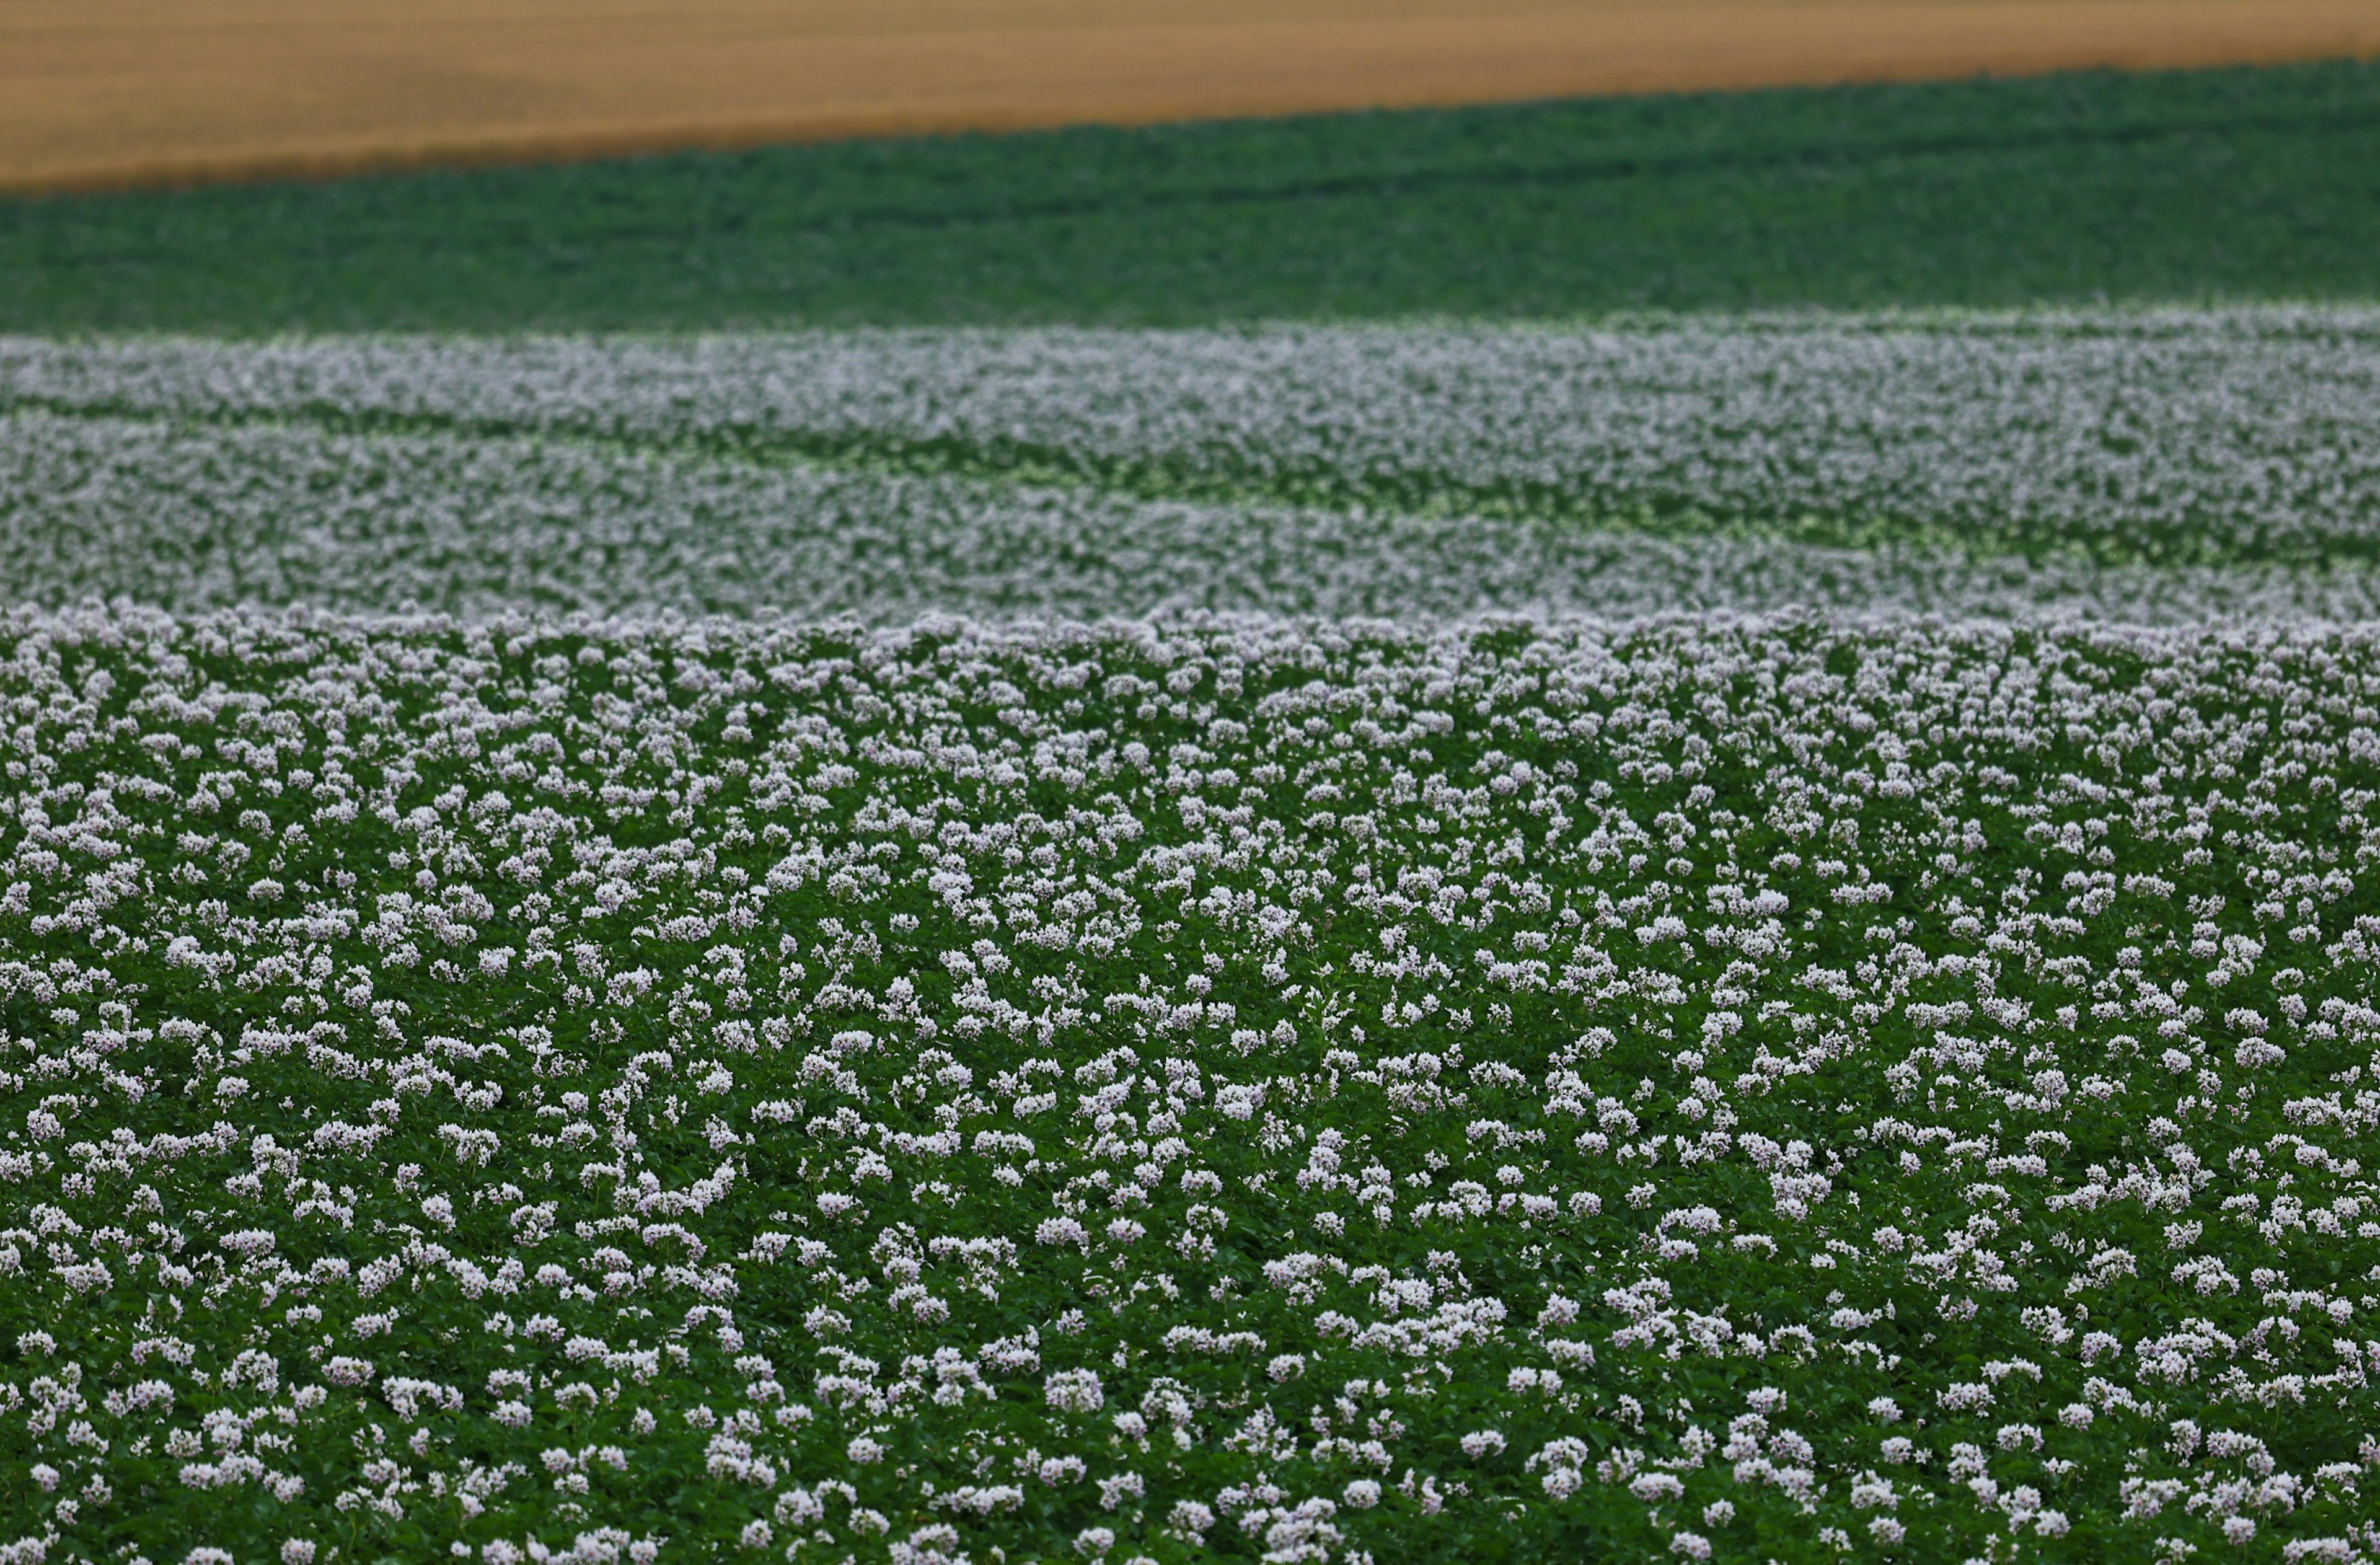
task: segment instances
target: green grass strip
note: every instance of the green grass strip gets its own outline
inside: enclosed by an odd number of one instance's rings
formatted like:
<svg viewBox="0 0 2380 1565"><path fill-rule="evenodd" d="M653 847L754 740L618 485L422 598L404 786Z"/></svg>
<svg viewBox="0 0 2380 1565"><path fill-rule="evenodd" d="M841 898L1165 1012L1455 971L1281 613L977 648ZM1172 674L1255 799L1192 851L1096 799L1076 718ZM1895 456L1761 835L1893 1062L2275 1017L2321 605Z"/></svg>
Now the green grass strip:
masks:
<svg viewBox="0 0 2380 1565"><path fill-rule="evenodd" d="M1658 97L1163 127L878 141L517 169L0 202L0 328L13 331L675 328L772 323L1083 322L1188 324L1265 318L1552 317L1623 309L1996 306L2059 301L2362 298L2380 294L2380 66L2336 65Z"/></svg>

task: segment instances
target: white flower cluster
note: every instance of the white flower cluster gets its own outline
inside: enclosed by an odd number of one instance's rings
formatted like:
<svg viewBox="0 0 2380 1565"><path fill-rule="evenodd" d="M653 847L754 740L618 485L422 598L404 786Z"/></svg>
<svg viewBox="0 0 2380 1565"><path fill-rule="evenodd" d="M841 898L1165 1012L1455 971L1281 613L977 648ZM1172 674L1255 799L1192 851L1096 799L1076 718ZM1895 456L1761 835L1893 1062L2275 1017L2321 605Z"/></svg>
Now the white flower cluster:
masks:
<svg viewBox="0 0 2380 1565"><path fill-rule="evenodd" d="M927 619L907 626L18 611L0 635L0 1557L13 1561L869 1559L1430 1559L1488 1537L1527 1559L2174 1558L2245 1547L2292 1561L2380 1553L2380 1192L2363 1161L2380 1122L2380 638L2323 627L2143 630L1717 619L1617 625L1497 618L1446 629L1181 616L1094 628Z"/></svg>
<svg viewBox="0 0 2380 1565"><path fill-rule="evenodd" d="M0 340L0 571L19 601L60 607L93 596L194 609L282 601L365 611L783 612L894 623L929 612L1093 617L1191 609L1353 616L1823 607L2002 617L2069 614L2190 624L2209 613L2371 618L2380 605L2380 316L2312 309L1919 318L1717 319L1572 328L1281 328L1245 332L819 333L670 340L334 338L273 343Z"/></svg>
<svg viewBox="0 0 2380 1565"><path fill-rule="evenodd" d="M1052 468L1132 487L1184 483L1229 494L1337 494L1452 514L1488 509L1629 517L1649 509L1789 525L1813 515L2010 540L2030 536L2144 548L2154 537L2216 554L2300 540L2370 545L2380 487L2380 312L2333 308L1857 316L1692 317L1581 327L1281 327L1247 331L878 331L614 340L329 339L236 346L178 340L0 344L0 385L21 403L208 417L261 416L711 443L985 467Z"/></svg>

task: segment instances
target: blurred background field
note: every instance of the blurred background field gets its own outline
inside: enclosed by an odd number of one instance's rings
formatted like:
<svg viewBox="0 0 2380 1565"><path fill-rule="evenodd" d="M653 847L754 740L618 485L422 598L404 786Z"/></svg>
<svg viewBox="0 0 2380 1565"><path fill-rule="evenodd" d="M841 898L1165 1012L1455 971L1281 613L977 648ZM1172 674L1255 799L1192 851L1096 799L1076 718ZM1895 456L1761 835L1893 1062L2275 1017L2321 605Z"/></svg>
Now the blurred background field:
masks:
<svg viewBox="0 0 2380 1565"><path fill-rule="evenodd" d="M12 0L0 9L0 189L67 188L907 133L1511 101L1555 96L2036 72L2087 67L2150 68L2367 55L2380 49L2380 3L2370 0Z"/></svg>
<svg viewBox="0 0 2380 1565"><path fill-rule="evenodd" d="M901 138L341 179L0 200L0 332L736 328L755 324L1196 324L1246 320L1563 317L1629 309L1907 308L2371 298L2380 275L2380 67L2334 63L1661 95L990 135Z"/></svg>

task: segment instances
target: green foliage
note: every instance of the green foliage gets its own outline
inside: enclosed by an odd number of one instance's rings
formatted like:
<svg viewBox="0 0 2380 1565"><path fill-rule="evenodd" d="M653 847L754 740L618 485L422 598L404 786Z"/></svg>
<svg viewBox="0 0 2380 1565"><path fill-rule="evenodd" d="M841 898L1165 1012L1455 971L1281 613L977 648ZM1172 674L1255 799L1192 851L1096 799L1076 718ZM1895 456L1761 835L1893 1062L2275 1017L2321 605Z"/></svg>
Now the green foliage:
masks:
<svg viewBox="0 0 2380 1565"><path fill-rule="evenodd" d="M0 329L691 328L758 322L1202 322L1278 317L1544 316L1640 307L2005 305L2046 300L2364 297L2380 268L2380 67L2342 65L1641 98L1156 127L870 142L496 171L0 203Z"/></svg>
<svg viewBox="0 0 2380 1565"><path fill-rule="evenodd" d="M2086 1561L2368 1559L2380 1218L2373 1172L2380 647L2352 630L2156 632L1769 621L1451 629L1176 619L1130 625L852 627L83 613L0 622L0 1560L344 1565L376 1559L772 1560L1441 1561L1590 1559Z"/></svg>

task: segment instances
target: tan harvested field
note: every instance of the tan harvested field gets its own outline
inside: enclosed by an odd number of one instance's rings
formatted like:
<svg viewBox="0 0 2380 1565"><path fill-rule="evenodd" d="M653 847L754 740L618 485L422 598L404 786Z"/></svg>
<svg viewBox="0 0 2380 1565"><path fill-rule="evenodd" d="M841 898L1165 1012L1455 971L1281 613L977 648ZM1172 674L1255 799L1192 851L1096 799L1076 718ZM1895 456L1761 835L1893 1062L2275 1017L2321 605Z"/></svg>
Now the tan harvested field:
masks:
<svg viewBox="0 0 2380 1565"><path fill-rule="evenodd" d="M0 0L0 190L68 189L545 158L885 133L1111 123L1368 106L1441 104L1583 93L2022 73L2095 64L2144 67L2380 55L2380 0Z"/></svg>

